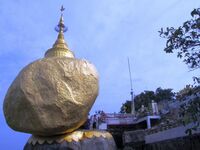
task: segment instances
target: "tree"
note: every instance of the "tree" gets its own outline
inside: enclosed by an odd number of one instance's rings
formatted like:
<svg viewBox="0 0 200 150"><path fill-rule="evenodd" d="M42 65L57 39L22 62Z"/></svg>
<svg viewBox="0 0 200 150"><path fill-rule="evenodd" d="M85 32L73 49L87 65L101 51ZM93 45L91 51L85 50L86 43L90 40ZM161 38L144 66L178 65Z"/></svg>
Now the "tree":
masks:
<svg viewBox="0 0 200 150"><path fill-rule="evenodd" d="M177 28L171 27L167 27L165 31L164 31L162 27L159 32L161 37L167 39L166 44L166 48L165 46L164 51L167 53L172 53L176 51L177 51L177 57L184 60L182 62L186 63L191 70L199 69L200 67L200 8L196 8L198 9L194 9L191 13L191 17L193 17L189 20L184 22L183 25ZM183 97L185 97L191 95L193 95L193 100L186 104L182 105L181 110L181 115L183 118L183 123L186 124L192 121L193 122L198 125L199 125L199 121L198 120L200 113L200 100L199 96L200 92L199 88L200 84L200 77L199 76L195 77L194 76L195 86L195 90L192 89L188 87L182 91L183 92L183 93L179 92L179 96L181 101ZM197 128L192 128L186 131L190 134L192 130ZM188 92L184 92L183 91L190 91Z"/></svg>
<svg viewBox="0 0 200 150"><path fill-rule="evenodd" d="M147 108L153 99L155 102L159 102L163 100L173 100L175 95L172 91L172 89L163 89L159 87L160 88L157 88L155 92L153 91L146 91L139 93L141 94L136 95L134 99L135 103L135 107L136 111L140 109L143 104ZM130 113L131 111L131 101L126 101L126 102L122 104L120 111L120 113Z"/></svg>
<svg viewBox="0 0 200 150"><path fill-rule="evenodd" d="M164 49L165 52L168 53L173 53L176 49L177 51L177 57L183 59L183 61L187 64L189 68L194 69L199 69L200 67L200 21L200 8L196 9L194 9L191 13L192 19L187 21L183 23L183 25L177 28L171 27L167 27L165 31L164 31L162 27L161 30L159 32L161 37L167 39L166 43L166 47Z"/></svg>
<svg viewBox="0 0 200 150"><path fill-rule="evenodd" d="M200 86L197 86L193 87L189 85L186 86L186 87L178 92L176 98L181 101L185 101L186 102L182 104L180 108L180 115L182 119L182 121L184 125L188 124L192 122L194 123L194 125L193 127L186 130L186 133L191 134L192 134L193 131L196 131L200 124L199 115L200 117Z"/></svg>
<svg viewBox="0 0 200 150"><path fill-rule="evenodd" d="M124 103L123 103L120 109L120 113L131 113L131 101L128 101L128 100Z"/></svg>
<svg viewBox="0 0 200 150"><path fill-rule="evenodd" d="M140 94L135 96L134 100L135 102L135 107L136 111L140 109L143 104L145 107L148 107L152 100L155 100L155 95L154 91L145 91L141 93Z"/></svg>
<svg viewBox="0 0 200 150"><path fill-rule="evenodd" d="M155 94L155 98L156 96L155 101L158 102L164 100L173 100L175 97L175 92L174 94L173 89L169 88L167 89L163 89L160 87L156 89Z"/></svg>
<svg viewBox="0 0 200 150"><path fill-rule="evenodd" d="M179 101L186 100L186 97L191 96L194 92L195 94L195 92L194 88L190 85L186 85L183 89L178 92L177 91L176 98L176 99L181 100Z"/></svg>

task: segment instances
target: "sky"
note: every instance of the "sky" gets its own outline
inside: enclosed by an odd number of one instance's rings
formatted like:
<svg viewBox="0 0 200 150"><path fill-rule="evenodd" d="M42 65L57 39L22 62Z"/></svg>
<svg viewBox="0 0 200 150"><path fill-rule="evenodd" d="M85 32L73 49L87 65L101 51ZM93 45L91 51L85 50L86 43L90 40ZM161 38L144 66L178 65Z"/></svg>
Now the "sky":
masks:
<svg viewBox="0 0 200 150"><path fill-rule="evenodd" d="M54 29L58 22L60 15L59 8L63 4L65 8L64 17L65 23L69 30L65 34L65 39L71 49L79 59L87 59L95 65L99 73L100 79L100 88L98 97L91 111L92 114L97 110L103 110L106 112L119 112L121 104L130 98L130 87L127 57L130 59L133 82L133 88L135 95L145 90L154 90L159 87L166 88L172 88L176 93L186 85L192 83L192 77L200 73L198 70L194 71L189 71L189 69L181 60L176 57L176 54L166 54L163 50L165 46L166 39L160 38L158 32L161 27L178 27L185 21L190 19L190 12L195 8L200 7L200 2L197 0L118 0L70 0L33 0L13 0L5 1L1 0L0 3L0 60L0 126L1 139L0 141L1 149L8 149L17 150L22 149L30 135L14 131L7 126L3 113L3 101L8 88L21 69L31 62L43 57L46 50L51 48L56 39L57 35Z"/></svg>

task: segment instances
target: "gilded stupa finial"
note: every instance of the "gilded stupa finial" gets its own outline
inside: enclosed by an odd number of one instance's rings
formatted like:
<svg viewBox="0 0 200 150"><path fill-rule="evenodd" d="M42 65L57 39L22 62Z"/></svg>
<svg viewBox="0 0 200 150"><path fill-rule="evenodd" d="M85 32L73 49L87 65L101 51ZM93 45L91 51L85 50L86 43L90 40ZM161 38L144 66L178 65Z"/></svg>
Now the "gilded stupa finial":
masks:
<svg viewBox="0 0 200 150"><path fill-rule="evenodd" d="M55 29L58 33L58 35L57 39L54 44L52 48L46 51L45 56L46 57L64 57L62 56L67 57L74 58L74 54L73 53L68 47L67 43L65 41L64 36L64 32L68 31L67 30L67 28L64 23L63 13L65 9L62 4L60 11L61 11L61 16L58 24L55 28Z"/></svg>

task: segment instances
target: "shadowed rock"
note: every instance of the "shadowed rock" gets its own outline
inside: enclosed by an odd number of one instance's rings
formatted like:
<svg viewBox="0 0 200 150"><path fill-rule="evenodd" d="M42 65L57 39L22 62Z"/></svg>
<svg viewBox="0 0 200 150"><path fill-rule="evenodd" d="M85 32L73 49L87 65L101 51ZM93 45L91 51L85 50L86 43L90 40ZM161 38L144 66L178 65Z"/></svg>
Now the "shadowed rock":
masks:
<svg viewBox="0 0 200 150"><path fill-rule="evenodd" d="M24 148L24 150L71 150L116 150L116 146L113 138L111 134L107 132L103 131L93 130L78 130L80 131L75 131L71 133L65 135L50 137L44 137L32 136L28 141Z"/></svg>

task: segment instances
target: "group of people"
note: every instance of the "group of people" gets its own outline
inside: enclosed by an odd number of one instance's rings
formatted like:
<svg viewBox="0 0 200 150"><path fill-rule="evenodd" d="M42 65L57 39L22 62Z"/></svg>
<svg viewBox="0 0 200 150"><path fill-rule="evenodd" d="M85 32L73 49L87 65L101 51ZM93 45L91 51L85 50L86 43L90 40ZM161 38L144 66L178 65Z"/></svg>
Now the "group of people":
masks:
<svg viewBox="0 0 200 150"><path fill-rule="evenodd" d="M92 116L86 120L86 122L79 128L84 129L97 129L98 121L97 115L94 115Z"/></svg>

